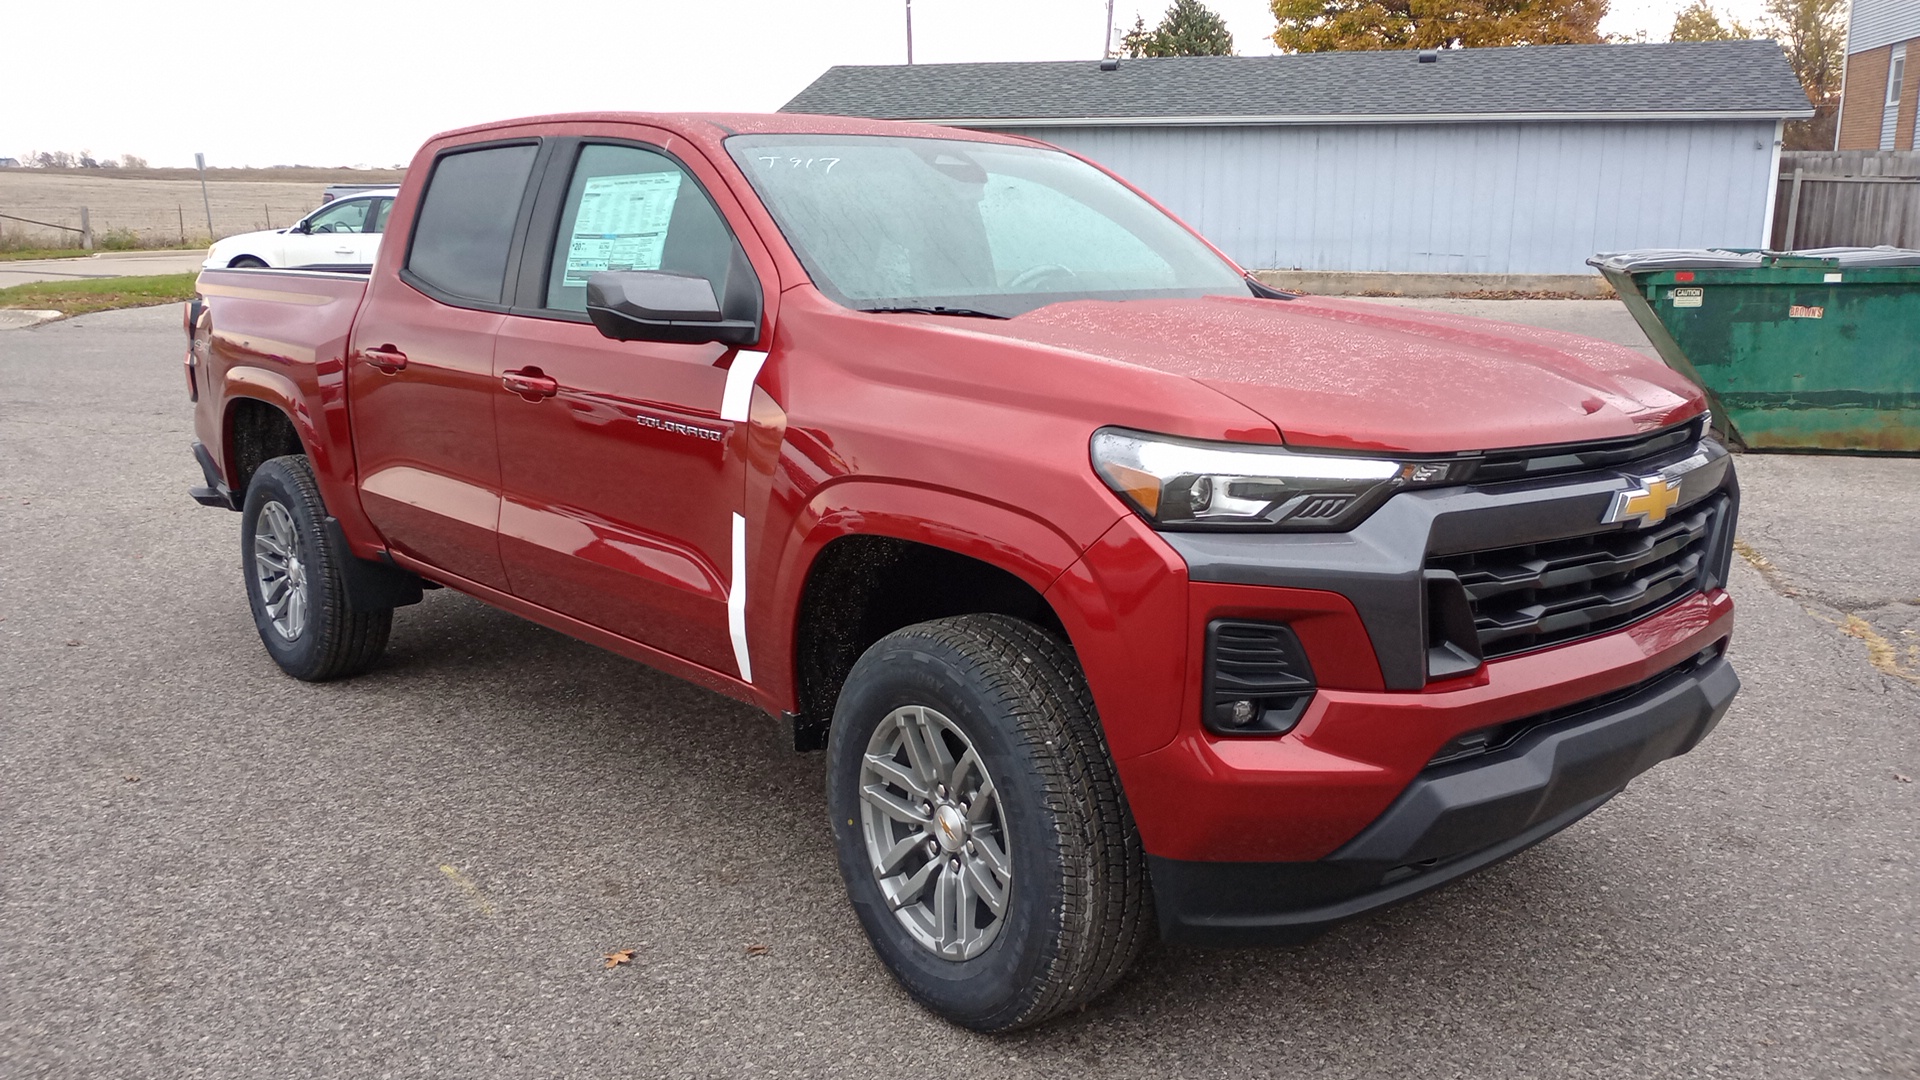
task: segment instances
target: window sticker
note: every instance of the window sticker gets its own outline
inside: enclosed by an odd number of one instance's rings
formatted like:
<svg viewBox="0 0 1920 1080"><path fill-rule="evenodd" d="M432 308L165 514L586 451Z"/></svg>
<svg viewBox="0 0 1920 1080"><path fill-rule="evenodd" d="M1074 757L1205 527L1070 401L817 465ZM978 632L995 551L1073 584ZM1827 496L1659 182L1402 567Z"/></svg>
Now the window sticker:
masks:
<svg viewBox="0 0 1920 1080"><path fill-rule="evenodd" d="M656 270L660 267L667 229L683 176L678 170L598 177L586 180L569 246L563 284L568 287L586 286L589 274L607 270Z"/></svg>

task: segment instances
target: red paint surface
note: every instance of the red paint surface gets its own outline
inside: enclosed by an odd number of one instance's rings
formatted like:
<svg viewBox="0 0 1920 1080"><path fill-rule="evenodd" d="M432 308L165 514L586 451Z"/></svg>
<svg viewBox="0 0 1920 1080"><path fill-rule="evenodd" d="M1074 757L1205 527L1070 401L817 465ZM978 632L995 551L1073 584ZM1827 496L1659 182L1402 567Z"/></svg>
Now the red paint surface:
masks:
<svg viewBox="0 0 1920 1080"><path fill-rule="evenodd" d="M1625 349L1568 335L1344 301L1229 299L1055 305L1006 322L850 312L822 298L720 144L729 131L912 132L1007 143L1026 140L910 125L790 116L650 116L607 114L513 121L437 136L412 163L370 281L270 272L206 271L211 343L197 369L196 429L233 479L229 415L236 397L259 398L292 418L321 478L323 497L362 557L390 552L402 565L536 620L773 711L795 709L795 622L809 567L825 545L845 536L887 536L940 546L1001 567L1046 596L1078 650L1149 851L1176 858L1299 859L1326 854L1374 816L1452 735L1626 686L1728 633L1732 608L1723 593L1688 601L1626 631L1492 664L1480 675L1412 693L1384 693L1365 628L1338 593L1188 583L1181 560L1096 479L1086 460L1091 432L1109 424L1212 440L1441 452L1596 439L1645 431L1698 413L1700 396L1661 364ZM735 349L609 342L585 324L448 307L411 288L398 272L431 155L448 146L512 136L604 135L656 144L685 162L738 234L765 294L764 365L745 422L720 421L717 409ZM1284 738L1219 740L1199 728L1199 668L1205 622L1225 615L1285 619L1295 626L1324 687L1300 727ZM732 513L747 517L747 627L756 681L738 679L726 623ZM501 385L504 373L537 371L556 383L553 396L528 398ZM367 363L363 350L388 346L408 355L407 367L389 374ZM649 428L644 417L713 428L715 441Z"/></svg>

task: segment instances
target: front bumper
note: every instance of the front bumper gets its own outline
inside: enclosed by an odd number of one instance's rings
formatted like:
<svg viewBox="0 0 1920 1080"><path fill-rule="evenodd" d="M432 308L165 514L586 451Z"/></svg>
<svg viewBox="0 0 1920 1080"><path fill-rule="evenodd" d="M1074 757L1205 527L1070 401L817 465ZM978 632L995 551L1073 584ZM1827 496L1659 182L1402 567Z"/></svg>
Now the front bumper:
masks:
<svg viewBox="0 0 1920 1080"><path fill-rule="evenodd" d="M1449 881L1534 843L1592 810L1651 764L1685 750L1718 719L1738 684L1724 660L1734 614L1725 586L1738 507L1738 480L1724 450L1709 441L1634 462L1530 480L1402 492L1354 530L1339 534L1162 533L1122 518L1049 590L1081 657L1155 881L1166 936L1183 941L1285 940ZM1282 624L1296 635L1318 688L1285 734L1218 733L1201 723L1214 701L1207 629L1217 620ZM1508 566L1534 560L1519 546L1538 550L1540 633L1517 649L1465 638L1484 660L1469 668L1434 646L1513 625L1506 607L1470 610L1464 632L1446 615L1449 588L1473 603L1524 588ZM1607 524L1614 502L1701 451L1706 459L1681 473L1667 519L1705 510L1706 523L1673 549L1660 522ZM1561 587L1621 605L1655 592L1624 541L1647 529L1649 558L1684 563L1685 579L1618 617L1560 624ZM1523 730L1533 741L1469 761L1453 754L1456 742ZM1573 742L1544 733L1600 724ZM1623 543L1585 540L1605 532Z"/></svg>
<svg viewBox="0 0 1920 1080"><path fill-rule="evenodd" d="M1149 857L1163 937L1171 941L1212 946L1303 941L1343 920L1402 901L1490 865L1565 828L1607 801L1643 771L1691 749L1723 716L1740 683L1730 664L1714 648L1649 683L1543 721L1495 752L1424 769L1371 825L1324 859L1307 862L1211 862Z"/></svg>

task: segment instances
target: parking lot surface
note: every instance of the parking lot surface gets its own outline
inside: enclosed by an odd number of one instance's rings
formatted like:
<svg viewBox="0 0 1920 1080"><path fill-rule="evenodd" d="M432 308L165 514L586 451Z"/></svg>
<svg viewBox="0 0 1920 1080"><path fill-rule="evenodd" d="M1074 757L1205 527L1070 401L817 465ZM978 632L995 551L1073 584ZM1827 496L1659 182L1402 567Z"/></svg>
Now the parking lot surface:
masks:
<svg viewBox="0 0 1920 1080"><path fill-rule="evenodd" d="M367 678L316 687L282 677L257 642L240 584L237 515L195 506L177 308L99 314L0 336L0 1077L1032 1076L1203 1077L1920 1077L1920 868L1920 701L1920 460L1744 456L1746 558L1734 564L1739 621L1732 655L1746 685L1723 724L1693 753L1655 769L1582 824L1461 884L1296 948L1216 952L1157 947L1117 990L1082 1013L1016 1037L977 1037L924 1015L890 982L844 904L823 816L821 759L779 749L770 722L751 710L443 590L399 614L386 662ZM633 962L608 970L602 956L629 947Z"/></svg>

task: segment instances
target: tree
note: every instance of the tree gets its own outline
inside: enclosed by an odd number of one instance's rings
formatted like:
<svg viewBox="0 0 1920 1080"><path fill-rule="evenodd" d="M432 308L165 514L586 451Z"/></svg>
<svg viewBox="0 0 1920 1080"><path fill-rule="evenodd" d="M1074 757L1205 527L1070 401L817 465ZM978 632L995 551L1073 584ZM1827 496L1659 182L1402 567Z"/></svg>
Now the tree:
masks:
<svg viewBox="0 0 1920 1080"><path fill-rule="evenodd" d="M1597 26L1608 10L1608 0L1269 0L1278 24L1271 40L1286 52L1477 47L1543 44L1582 44L1603 42Z"/></svg>
<svg viewBox="0 0 1920 1080"><path fill-rule="evenodd" d="M1815 108L1815 117L1787 122L1783 138L1785 149L1830 149L1834 142L1845 49L1847 0L1767 0L1764 19L1758 27L1748 27L1730 20L1724 24L1705 0L1696 0L1677 15L1671 35L1673 41L1710 41L1771 38L1779 42L1788 61Z"/></svg>
<svg viewBox="0 0 1920 1080"><path fill-rule="evenodd" d="M1845 53L1848 0L1767 0L1764 32L1780 42L1788 60L1816 109L1814 118L1787 122L1784 138L1785 149L1830 149L1834 146Z"/></svg>
<svg viewBox="0 0 1920 1080"><path fill-rule="evenodd" d="M1145 28L1144 19L1137 17L1135 27L1122 37L1122 53L1128 57L1152 57L1233 55L1233 41L1224 19L1197 0L1175 0L1152 31Z"/></svg>
<svg viewBox="0 0 1920 1080"><path fill-rule="evenodd" d="M148 163L144 158L131 154L122 154L120 160L121 167L129 169L143 169L147 167Z"/></svg>
<svg viewBox="0 0 1920 1080"><path fill-rule="evenodd" d="M1718 14L1705 0L1696 0L1677 14L1669 39L1676 42L1702 42L1752 39L1757 35L1745 25L1730 19L1723 24Z"/></svg>

